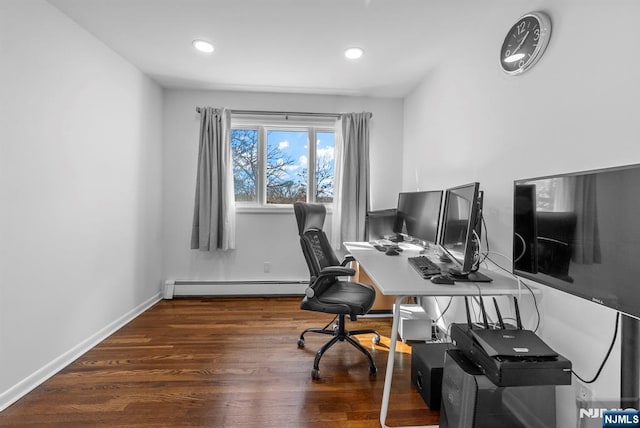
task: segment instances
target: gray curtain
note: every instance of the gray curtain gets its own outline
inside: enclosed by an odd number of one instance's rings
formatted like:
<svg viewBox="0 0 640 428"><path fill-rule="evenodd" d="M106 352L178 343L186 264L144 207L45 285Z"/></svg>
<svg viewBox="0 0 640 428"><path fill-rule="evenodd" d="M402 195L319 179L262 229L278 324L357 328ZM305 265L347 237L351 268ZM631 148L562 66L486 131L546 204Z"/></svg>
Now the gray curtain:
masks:
<svg viewBox="0 0 640 428"><path fill-rule="evenodd" d="M230 142L230 112L226 109L216 109L208 107L200 109L200 131L196 189L191 242L191 249L197 249L203 251L212 251L216 249L228 250L235 248L235 207L233 183L233 169Z"/></svg>
<svg viewBox="0 0 640 428"><path fill-rule="evenodd" d="M370 208L370 198L369 194L370 178L369 155L369 132L371 112L342 114L340 121L341 131L336 143L340 145L337 150L336 162L340 164L336 166L336 197L334 201L333 228L333 240L334 246L344 241L365 241L365 223L366 215Z"/></svg>

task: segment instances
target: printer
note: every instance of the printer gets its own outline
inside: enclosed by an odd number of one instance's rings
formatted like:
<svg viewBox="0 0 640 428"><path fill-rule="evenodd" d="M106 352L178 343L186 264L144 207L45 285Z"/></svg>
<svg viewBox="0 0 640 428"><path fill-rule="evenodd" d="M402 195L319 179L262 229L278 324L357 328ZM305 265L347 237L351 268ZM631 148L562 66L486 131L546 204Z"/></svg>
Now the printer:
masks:
<svg viewBox="0 0 640 428"><path fill-rule="evenodd" d="M495 298L493 299L498 317L499 323L499 328L490 329L487 320L484 305L480 299L484 326L474 326L470 318L467 298L465 302L467 312L467 324L453 324L451 328L451 337L454 344L469 360L476 364L489 379L497 386L567 385L571 385L571 362L553 350L539 337L532 331L523 329L521 322L516 298L514 298L517 326L508 326L504 324Z"/></svg>
<svg viewBox="0 0 640 428"><path fill-rule="evenodd" d="M490 328L481 297L480 302L483 324L472 324L467 297L465 301L468 323L451 324L451 337L455 347L446 351L442 379L440 428L484 428L507 427L532 428L555 428L555 385L571 385L571 362L553 350L532 331L522 328L517 300L514 296L517 326L511 326L504 323L495 299L494 303L499 322L497 328Z"/></svg>

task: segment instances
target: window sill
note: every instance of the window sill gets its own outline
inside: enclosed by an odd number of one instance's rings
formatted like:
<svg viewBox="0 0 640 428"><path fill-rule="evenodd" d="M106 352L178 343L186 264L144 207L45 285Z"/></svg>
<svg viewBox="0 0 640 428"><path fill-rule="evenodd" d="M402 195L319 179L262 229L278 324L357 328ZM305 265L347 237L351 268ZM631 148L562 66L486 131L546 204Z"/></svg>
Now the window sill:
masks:
<svg viewBox="0 0 640 428"><path fill-rule="evenodd" d="M293 205L236 205L235 213L242 214L284 214L293 213ZM325 205L327 210L327 214L332 214L332 204L327 204L329 205Z"/></svg>

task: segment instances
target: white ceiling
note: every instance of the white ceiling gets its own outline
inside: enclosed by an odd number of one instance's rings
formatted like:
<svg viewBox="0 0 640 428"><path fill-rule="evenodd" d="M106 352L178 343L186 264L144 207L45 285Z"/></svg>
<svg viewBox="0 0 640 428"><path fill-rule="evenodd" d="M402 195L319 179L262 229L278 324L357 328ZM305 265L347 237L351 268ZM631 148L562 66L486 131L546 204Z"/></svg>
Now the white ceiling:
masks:
<svg viewBox="0 0 640 428"><path fill-rule="evenodd" d="M447 25L460 18L462 9L468 17L480 8L475 0L177 0L48 0L52 4L164 87L173 88L207 89L403 97L427 74L442 47L442 36ZM198 38L208 39L217 47L213 54L202 54L193 49L191 42ZM358 61L344 59L343 49L357 44L365 50L365 55Z"/></svg>

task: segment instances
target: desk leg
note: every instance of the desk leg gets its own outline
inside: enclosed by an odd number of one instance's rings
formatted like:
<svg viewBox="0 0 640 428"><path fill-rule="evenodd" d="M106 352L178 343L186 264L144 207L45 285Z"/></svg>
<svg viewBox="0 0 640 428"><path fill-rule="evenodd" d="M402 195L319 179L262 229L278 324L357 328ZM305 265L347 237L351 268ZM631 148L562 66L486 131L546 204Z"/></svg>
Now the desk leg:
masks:
<svg viewBox="0 0 640 428"><path fill-rule="evenodd" d="M387 428L386 421L390 396L394 365L397 339L399 325L400 309L401 303L405 296L397 296L393 312L393 317L390 341L390 347L388 355L383 392L380 417L380 423L383 428Z"/></svg>

